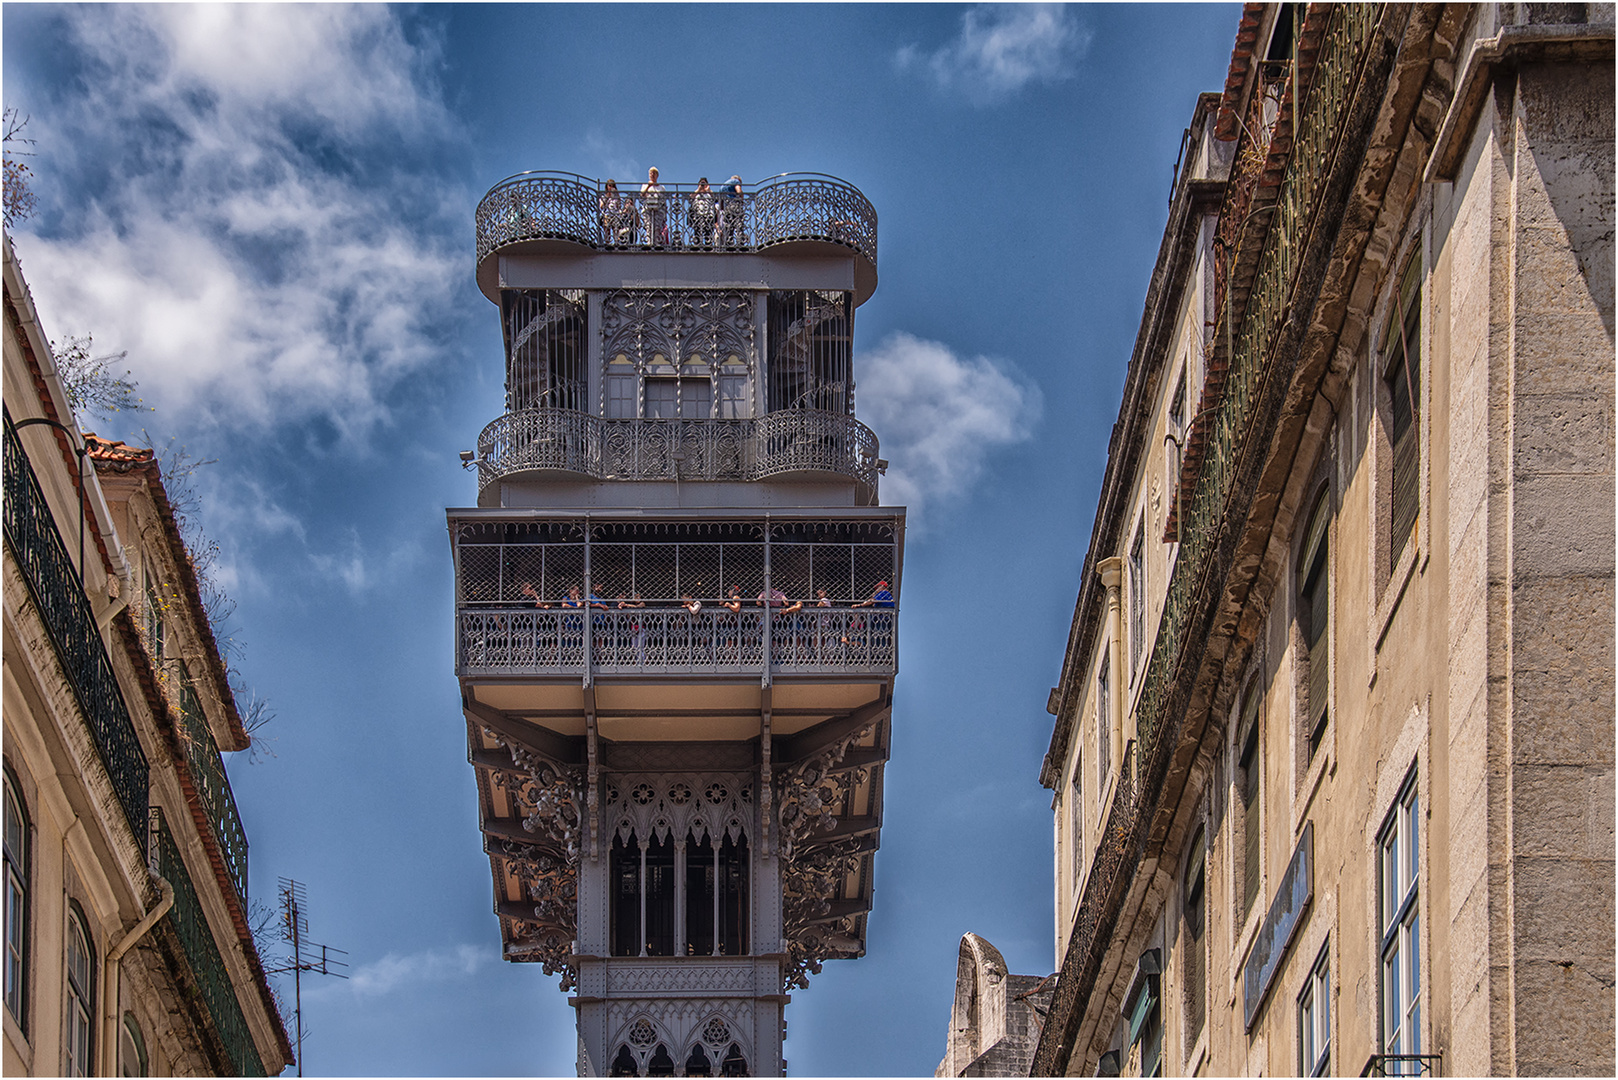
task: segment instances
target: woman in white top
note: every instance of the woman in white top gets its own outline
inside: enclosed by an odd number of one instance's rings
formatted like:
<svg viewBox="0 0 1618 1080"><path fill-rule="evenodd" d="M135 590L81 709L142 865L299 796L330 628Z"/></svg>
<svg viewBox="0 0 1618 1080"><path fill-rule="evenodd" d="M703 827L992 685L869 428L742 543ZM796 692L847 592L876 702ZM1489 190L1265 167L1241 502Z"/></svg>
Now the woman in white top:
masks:
<svg viewBox="0 0 1618 1080"><path fill-rule="evenodd" d="M641 187L641 201L647 232L647 241L650 245L660 247L668 246L669 241L665 200L665 188L658 183L659 171L655 166L649 169L647 183Z"/></svg>

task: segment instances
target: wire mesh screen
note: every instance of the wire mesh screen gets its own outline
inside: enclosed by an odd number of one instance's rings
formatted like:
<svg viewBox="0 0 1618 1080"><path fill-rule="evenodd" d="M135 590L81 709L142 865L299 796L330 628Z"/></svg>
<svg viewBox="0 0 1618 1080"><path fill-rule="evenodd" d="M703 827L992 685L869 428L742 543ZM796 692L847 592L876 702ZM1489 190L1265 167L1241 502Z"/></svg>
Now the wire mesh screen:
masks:
<svg viewBox="0 0 1618 1080"><path fill-rule="evenodd" d="M463 671L575 670L587 664L603 671L757 669L767 654L775 668L885 669L895 661L898 545L894 528L815 523L777 526L770 533L755 523L591 526L581 523L532 527L510 523L468 524L457 529L459 647ZM767 613L762 601L779 592Z"/></svg>

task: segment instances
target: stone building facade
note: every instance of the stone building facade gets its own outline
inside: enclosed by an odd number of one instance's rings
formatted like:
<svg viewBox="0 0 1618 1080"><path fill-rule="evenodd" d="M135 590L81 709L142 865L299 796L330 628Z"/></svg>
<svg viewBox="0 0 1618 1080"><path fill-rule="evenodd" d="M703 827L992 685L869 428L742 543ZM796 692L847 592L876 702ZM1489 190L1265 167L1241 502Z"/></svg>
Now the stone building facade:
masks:
<svg viewBox="0 0 1618 1080"><path fill-rule="evenodd" d="M1000 952L986 940L971 932L962 937L959 953L956 986L945 1056L935 1071L935 1077L999 1077L1026 1076L1056 981L1056 976L1011 975Z"/></svg>
<svg viewBox="0 0 1618 1080"><path fill-rule="evenodd" d="M1591 4L1265 5L1245 5L1224 91L1199 101L1125 388L1061 677L1050 704L1057 721L1040 779L1055 791L1057 987L1031 1068L1034 1075L1613 1073L1614 1061L1614 181L1613 6Z"/></svg>
<svg viewBox="0 0 1618 1080"><path fill-rule="evenodd" d="M248 852L221 755L249 744L153 452L81 434L7 236L4 254L5 497L4 502L4 737L5 861L4 1074L10 1075L277 1075L294 1057L248 923Z"/></svg>

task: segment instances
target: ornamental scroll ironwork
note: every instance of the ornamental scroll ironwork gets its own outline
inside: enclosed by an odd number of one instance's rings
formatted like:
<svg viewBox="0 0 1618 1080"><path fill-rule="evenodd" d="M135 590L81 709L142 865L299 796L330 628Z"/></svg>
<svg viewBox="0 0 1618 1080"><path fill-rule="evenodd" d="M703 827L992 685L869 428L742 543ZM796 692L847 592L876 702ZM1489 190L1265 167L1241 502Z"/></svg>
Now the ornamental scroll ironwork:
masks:
<svg viewBox="0 0 1618 1080"><path fill-rule="evenodd" d="M839 808L845 805L848 795L869 776L866 769L835 771L849 750L879 722L873 721L858 731L850 734L819 753L781 770L777 791L781 858L791 860L799 849L814 843L814 832L835 828Z"/></svg>
<svg viewBox="0 0 1618 1080"><path fill-rule="evenodd" d="M831 917L832 898L837 895L848 876L856 872L866 854L859 839L846 839L812 849L783 864L783 934L790 960L783 977L786 985L807 989L809 975L821 973L823 961L858 950L856 916Z"/></svg>
<svg viewBox="0 0 1618 1080"><path fill-rule="evenodd" d="M677 842L692 834L699 844L710 835L716 843L727 834L734 844L750 833L754 816L754 778L750 773L709 772L676 774L656 773L603 774L602 815L608 835L614 830L626 845L632 834L642 840L663 842L672 833Z"/></svg>
<svg viewBox="0 0 1618 1080"><path fill-rule="evenodd" d="M677 366L697 361L709 364L720 364L733 357L748 365L750 375L757 370L754 342L755 293L744 290L713 290L619 289L602 294L601 330L604 356L607 360L622 355L643 372L660 355L665 363Z"/></svg>
<svg viewBox="0 0 1618 1080"><path fill-rule="evenodd" d="M501 840L497 850L534 904L532 920L515 919L514 940L506 947L506 957L514 961L538 962L546 975L562 975L560 989L567 991L577 983L577 969L572 959L574 941L577 935L577 862L565 860L517 841Z"/></svg>
<svg viewBox="0 0 1618 1080"><path fill-rule="evenodd" d="M572 864L578 861L583 802L583 779L581 769L561 766L529 750L520 744L491 729L485 728L485 734L509 751L514 762L523 773L515 792L522 801L535 808L522 820L524 829L554 844Z"/></svg>

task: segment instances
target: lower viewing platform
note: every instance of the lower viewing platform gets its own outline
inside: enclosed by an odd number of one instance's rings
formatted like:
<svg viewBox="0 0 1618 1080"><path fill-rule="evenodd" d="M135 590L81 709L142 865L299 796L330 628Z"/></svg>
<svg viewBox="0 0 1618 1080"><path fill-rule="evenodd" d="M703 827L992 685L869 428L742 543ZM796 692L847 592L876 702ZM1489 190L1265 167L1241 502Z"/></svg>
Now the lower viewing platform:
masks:
<svg viewBox="0 0 1618 1080"><path fill-rule="evenodd" d="M601 675L628 676L696 675L762 678L767 674L861 680L892 678L898 661L898 603L904 517L901 509L844 507L833 509L683 511L461 510L448 515L456 562L456 669L461 679L517 682Z"/></svg>

